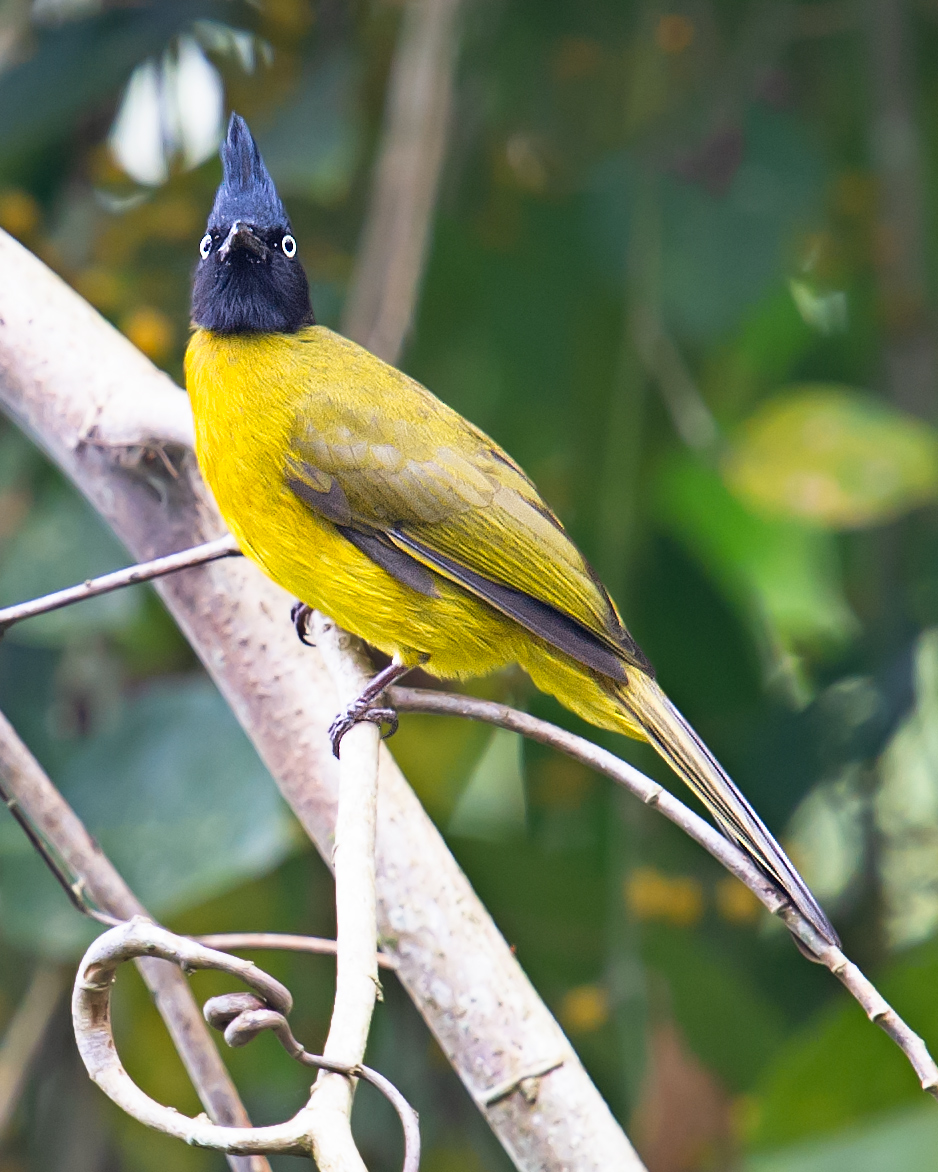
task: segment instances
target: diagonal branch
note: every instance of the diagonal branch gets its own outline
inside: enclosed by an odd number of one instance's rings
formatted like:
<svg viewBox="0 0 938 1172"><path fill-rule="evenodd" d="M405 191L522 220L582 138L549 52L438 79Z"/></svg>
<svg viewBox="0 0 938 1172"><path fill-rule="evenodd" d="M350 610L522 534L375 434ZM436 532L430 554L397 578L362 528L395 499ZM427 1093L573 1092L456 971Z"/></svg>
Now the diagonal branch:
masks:
<svg viewBox="0 0 938 1172"><path fill-rule="evenodd" d="M112 572L31 600L0 609L0 636L17 623L127 586L150 581L185 568L191 568L222 557L240 556L241 552L233 537L229 535L193 548L156 558L148 562Z"/></svg>
<svg viewBox="0 0 938 1172"><path fill-rule="evenodd" d="M0 713L0 779L9 797L15 801L37 832L50 844L98 907L122 921L147 913L4 716ZM209 1116L219 1125L248 1127L251 1123L207 1030L186 981L179 970L163 962L144 958L137 965L167 1026L188 1073ZM230 1157L231 1166L238 1172L271 1172L264 1157Z"/></svg>

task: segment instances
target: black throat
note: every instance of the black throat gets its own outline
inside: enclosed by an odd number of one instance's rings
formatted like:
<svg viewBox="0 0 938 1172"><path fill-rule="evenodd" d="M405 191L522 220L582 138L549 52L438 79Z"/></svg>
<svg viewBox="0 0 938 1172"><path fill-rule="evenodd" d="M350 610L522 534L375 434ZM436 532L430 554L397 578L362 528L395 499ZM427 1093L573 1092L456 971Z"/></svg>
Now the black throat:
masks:
<svg viewBox="0 0 938 1172"><path fill-rule="evenodd" d="M298 259L285 257L279 247L269 249L267 257L257 257L239 249L224 260L218 260L215 252L200 261L193 280L191 313L194 323L213 332L226 333L293 333L315 322L306 275ZM286 232L278 230L281 238Z"/></svg>

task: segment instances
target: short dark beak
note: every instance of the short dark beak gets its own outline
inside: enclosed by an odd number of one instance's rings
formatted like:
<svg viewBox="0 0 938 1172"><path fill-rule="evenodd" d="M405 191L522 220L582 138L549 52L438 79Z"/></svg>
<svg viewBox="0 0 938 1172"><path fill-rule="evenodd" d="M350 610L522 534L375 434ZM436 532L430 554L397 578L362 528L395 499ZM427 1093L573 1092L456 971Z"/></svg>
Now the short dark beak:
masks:
<svg viewBox="0 0 938 1172"><path fill-rule="evenodd" d="M221 261L226 261L231 253L238 249L242 249L260 257L265 257L268 252L267 246L254 232L249 225L236 220L232 225L226 238L219 249L218 256Z"/></svg>

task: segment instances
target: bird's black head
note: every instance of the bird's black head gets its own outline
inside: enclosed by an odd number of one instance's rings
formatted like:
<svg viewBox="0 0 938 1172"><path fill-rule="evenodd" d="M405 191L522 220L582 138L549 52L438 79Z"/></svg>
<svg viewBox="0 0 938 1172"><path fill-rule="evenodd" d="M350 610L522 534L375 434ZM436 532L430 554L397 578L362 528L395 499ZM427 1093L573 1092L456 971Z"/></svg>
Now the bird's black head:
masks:
<svg viewBox="0 0 938 1172"><path fill-rule="evenodd" d="M245 121L232 113L221 154L224 174L199 248L200 258L194 276L192 296L192 319L198 325L218 333L290 333L314 322L306 274L296 254L296 244L288 217Z"/></svg>

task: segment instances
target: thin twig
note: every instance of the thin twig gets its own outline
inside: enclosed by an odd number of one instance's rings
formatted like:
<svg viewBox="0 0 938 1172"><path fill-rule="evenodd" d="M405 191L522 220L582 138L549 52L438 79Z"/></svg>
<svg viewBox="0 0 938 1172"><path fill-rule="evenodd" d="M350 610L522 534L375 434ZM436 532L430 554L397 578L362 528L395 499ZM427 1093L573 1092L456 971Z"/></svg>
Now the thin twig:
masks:
<svg viewBox="0 0 938 1172"><path fill-rule="evenodd" d="M331 939L298 935L260 932L256 933L241 932L243 933L220 933L200 935L192 938L208 947L223 951L246 951L281 950L332 956L336 954L337 941ZM378 950L377 957L378 966L394 971L397 967L397 959Z"/></svg>
<svg viewBox="0 0 938 1172"><path fill-rule="evenodd" d="M102 912L91 905L80 881L73 882L42 838L36 831L21 809L18 800L7 793L2 780L0 780L0 798L25 834L28 840L58 883L74 908L80 913L107 926L115 926L119 920Z"/></svg>
<svg viewBox="0 0 938 1172"><path fill-rule="evenodd" d="M351 1065L330 1060L323 1055L310 1054L295 1038L284 1014L271 1009L253 994L226 994L209 999L203 1010L206 1020L216 1028L224 1031L225 1040L232 1046L245 1046L260 1033L269 1030L273 1032L291 1057L304 1064L351 1079L361 1078L375 1086L395 1107L404 1130L405 1150L402 1172L418 1172L421 1142L417 1114L397 1088L388 1079L360 1063Z"/></svg>
<svg viewBox="0 0 938 1172"><path fill-rule="evenodd" d="M42 1045L54 1014L68 985L68 979L64 966L41 962L35 969L26 992L11 1019L0 1044L0 1142L4 1138L26 1083L30 1069Z"/></svg>
<svg viewBox="0 0 938 1172"><path fill-rule="evenodd" d="M0 636L16 623L128 586L153 580L159 577L221 558L242 555L233 536L227 535L213 541L87 580L83 583L56 591L40 597L0 609Z"/></svg>
<svg viewBox="0 0 938 1172"><path fill-rule="evenodd" d="M43 852L56 874L61 874L54 854L60 858L70 874L76 877L79 893L88 895L97 907L122 922L147 913L3 715L0 712L0 777L5 791L41 841L51 845L54 855ZM206 1029L188 985L179 970L157 960L142 958L137 963L201 1100L210 1116L220 1124L249 1127L250 1121L233 1084ZM270 1172L268 1161L260 1157L233 1157L228 1161L237 1172ZM63 885L67 891L71 886L66 879Z"/></svg>
<svg viewBox="0 0 938 1172"><path fill-rule="evenodd" d="M387 691L396 710L459 716L504 728L560 751L620 783L644 803L654 807L708 851L719 863L748 887L772 914L777 914L818 963L827 966L863 1008L870 1020L881 1026L907 1056L924 1090L938 1099L938 1068L923 1042L892 1009L862 972L838 949L829 945L741 850L659 784L613 754L587 740L540 719L501 704L462 695L396 686Z"/></svg>

